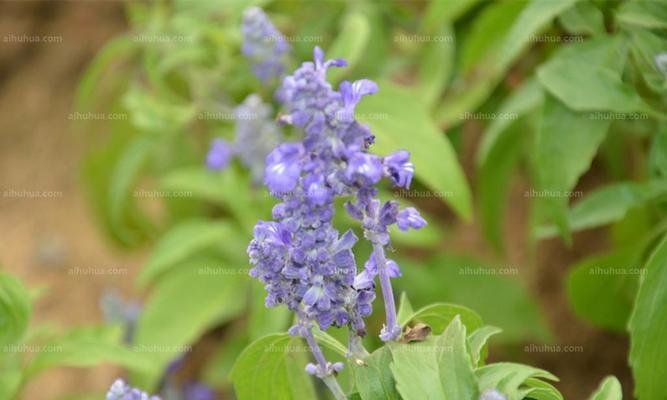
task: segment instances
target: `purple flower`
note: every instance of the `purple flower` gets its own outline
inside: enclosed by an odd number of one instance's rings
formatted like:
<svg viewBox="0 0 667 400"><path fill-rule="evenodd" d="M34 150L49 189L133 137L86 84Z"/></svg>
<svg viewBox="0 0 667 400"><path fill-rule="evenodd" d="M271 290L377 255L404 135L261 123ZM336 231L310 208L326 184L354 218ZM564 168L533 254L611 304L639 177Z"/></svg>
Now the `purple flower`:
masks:
<svg viewBox="0 0 667 400"><path fill-rule="evenodd" d="M414 174L414 164L410 160L410 153L404 150L400 150L384 158L383 162L384 168L384 174L390 178L394 184L394 185L408 189Z"/></svg>
<svg viewBox="0 0 667 400"><path fill-rule="evenodd" d="M378 182L382 177L382 165L381 160L379 157L366 153L360 152L356 152L348 162L347 168L345 172L347 180L352 184L358 183L362 186L372 185Z"/></svg>
<svg viewBox="0 0 667 400"><path fill-rule="evenodd" d="M288 143L284 143L275 149L267 156L264 180L266 184L273 193L285 193L294 189L301 173L301 158L304 154L304 150L302 144Z"/></svg>
<svg viewBox="0 0 667 400"><path fill-rule="evenodd" d="M138 389L133 388L128 385L121 379L117 379L112 385L106 395L106 400L160 400L159 396L151 396L143 392Z"/></svg>
<svg viewBox="0 0 667 400"><path fill-rule="evenodd" d="M232 148L227 142L219 138L215 138L212 142L208 153L206 159L206 164L209 169L214 170L221 170L226 168L230 161L233 154Z"/></svg>
<svg viewBox="0 0 667 400"><path fill-rule="evenodd" d="M197 382L191 382L184 385L183 390L184 396L184 400L215 400L216 396L214 391L209 387L204 384Z"/></svg>
<svg viewBox="0 0 667 400"><path fill-rule="evenodd" d="M281 77L284 73L287 62L287 55L290 51L290 47L286 39L276 28L260 7L251 7L244 12L242 27L243 40L242 51L252 64L255 73L263 82L267 82L273 79Z"/></svg>
<svg viewBox="0 0 667 400"><path fill-rule="evenodd" d="M412 207L408 207L398 212L397 224L400 230L406 231L410 228L416 229L420 229L428 224L425 220L424 220L416 209Z"/></svg>

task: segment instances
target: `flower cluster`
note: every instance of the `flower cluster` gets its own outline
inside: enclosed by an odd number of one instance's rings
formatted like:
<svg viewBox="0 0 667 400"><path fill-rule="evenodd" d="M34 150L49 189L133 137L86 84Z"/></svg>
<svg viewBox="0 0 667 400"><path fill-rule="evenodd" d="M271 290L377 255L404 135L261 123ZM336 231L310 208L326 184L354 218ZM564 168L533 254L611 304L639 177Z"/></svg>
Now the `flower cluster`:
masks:
<svg viewBox="0 0 667 400"><path fill-rule="evenodd" d="M245 11L242 26L243 41L242 52L251 62L255 73L263 82L267 82L273 79L281 77L285 73L286 60L290 47L286 39L276 28L260 7L251 7Z"/></svg>
<svg viewBox="0 0 667 400"><path fill-rule="evenodd" d="M384 248L390 244L388 227L396 223L400 229L421 228L427 223L414 208L401 209L396 201L381 202L378 198L376 186L383 177L389 179L394 185L407 188L415 171L407 151L402 150L385 157L369 154L368 149L375 139L370 130L355 119L354 110L362 96L375 93L378 88L374 82L367 80L343 82L336 91L326 79L327 68L345 66L345 60L325 60L322 50L316 47L314 51L314 62L306 62L292 75L285 78L279 92L279 99L288 111L280 120L303 129L306 135L300 143L283 143L268 155L264 181L272 194L281 200L273 209L274 222L259 221L254 230L254 238L247 249L253 269L250 274L265 283L267 292L266 306L284 304L298 315L300 321L290 329L290 333L308 337L313 321L323 330L331 326L349 326L354 335L362 336L366 333L363 318L371 314L375 291L374 277L379 274L387 316L387 325L380 336L385 340L396 340L401 333L396 321L393 295L389 279L400 275L400 269L394 261L385 258ZM342 234L333 226L334 200L338 197L350 198L345 207L350 215L362 222L365 238L372 242L374 250L363 271L358 275L352 247L358 239L351 230ZM334 367L321 365L317 371L310 367L311 372L320 375L336 371Z"/></svg>
<svg viewBox="0 0 667 400"><path fill-rule="evenodd" d="M119 379L112 384L106 396L106 400L160 400L159 396L151 396L140 390L129 386L123 380Z"/></svg>
<svg viewBox="0 0 667 400"><path fill-rule="evenodd" d="M219 138L213 140L207 156L206 163L208 168L214 170L221 170L227 167L232 157L237 156L243 165L249 169L255 182L261 182L264 172L266 155L282 141L282 133L280 128L272 118L272 109L270 105L263 103L260 97L255 94L250 94L243 103L234 109L234 116L236 121L235 136L235 141L231 144Z"/></svg>

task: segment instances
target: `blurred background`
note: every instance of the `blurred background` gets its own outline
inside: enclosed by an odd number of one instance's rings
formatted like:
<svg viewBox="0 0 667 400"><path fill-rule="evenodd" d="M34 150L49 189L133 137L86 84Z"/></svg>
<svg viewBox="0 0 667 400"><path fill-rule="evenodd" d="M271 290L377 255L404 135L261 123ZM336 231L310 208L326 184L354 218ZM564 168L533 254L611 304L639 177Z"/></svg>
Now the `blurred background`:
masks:
<svg viewBox="0 0 667 400"><path fill-rule="evenodd" d="M223 26L207 46L220 46L221 66L186 55L172 62L175 69L206 65L208 74L224 74L211 79L194 67L180 77L166 79L176 93L181 86L228 90L230 103L239 103L245 95L260 86L248 74L241 76L235 71L248 66L239 62L226 67L226 57L238 57L238 38L227 32L239 30L242 2L218 3L196 0L159 11L153 3L102 1L0 1L0 192L0 264L26 283L35 299L31 325L68 327L104 322L104 296L144 302L150 291L133 283L168 227L194 215L225 217L224 207L164 205L155 199L141 199L142 210L152 222L145 224L142 216L120 227L100 216L101 202L94 186L111 185L90 166L103 159L125 122L147 131L177 124L182 109L145 110L138 104L159 103L168 97L150 85L160 86L135 58L110 50L94 86L89 82L91 62L111 40L129 32L135 38L163 30L187 35L189 27L210 24ZM499 237L503 238L500 252L477 207L482 186L476 156L486 129L500 118L479 114L494 111L527 81L538 64L578 35L567 32L570 25L552 20L505 69L487 74L491 59L481 56L500 43L484 44L479 35L486 34L490 43L513 23L520 11L483 12L492 2L447 2L457 17L449 19L442 37L456 37L457 51L433 53L424 61L416 20L434 6L425 1L365 2L353 11L371 17L370 38L364 50L336 48L331 52L358 54L345 79L382 79L410 87L427 88L431 78L451 83L433 96L444 104L467 90L469 83L489 81L489 92L470 107L449 108L455 117L445 116L433 105L435 123L449 139L471 190L475 210L466 221L442 192L418 182L412 193L393 193L425 210L433 228L414 242L399 240L404 277L396 284L408 293L415 309L434 301L458 302L479 312L486 321L505 330L491 346L489 360L521 362L548 370L561 379L556 385L569 400L585 398L605 375L617 375L629 399L633 386L628 361L628 336L620 329L606 329L577 315L568 296L568 269L578 261L616 245L603 226L574 233L570 247L559 236L537 241L526 232L535 224L531 192L534 188L528 160L507 179L505 194L485 193L485 203L500 203ZM285 2L269 2L265 8L281 31L294 37L313 36L327 50L344 29L355 29L345 2ZM29 382L22 396L26 399L78 398L71 393L102 393L122 370L108 364L91 368L55 368ZM214 349L227 346L230 331L247 329L245 325L209 324L178 373L184 381L197 376L215 386L220 378L206 372ZM209 138L228 135L234 128L203 126L196 118L173 129L194 142L178 165L202 165ZM616 178L606 156L595 157L574 188L572 202ZM623 175L632 179L641 176L646 142L640 134L621 152ZM294 41L293 66L311 57L312 40ZM117 101L117 92L132 92L132 81L149 90ZM438 78L437 70L458 70L476 62L482 67ZM218 399L233 398L228 384L216 387ZM81 101L95 104L96 117L81 108ZM153 175L134 187L155 188ZM602 11L616 7L616 2L594 2ZM160 48L155 58L166 57L171 50ZM381 44L373 41L374 34L390 38ZM212 17L209 11L219 6L222 17ZM446 57L464 58L452 67ZM467 40L480 42L461 52ZM180 51L193 44L170 44ZM173 157L167 150L155 158ZM155 43L143 41L144 51ZM593 35L582 30L581 40ZM173 190L187 189L174 183Z"/></svg>

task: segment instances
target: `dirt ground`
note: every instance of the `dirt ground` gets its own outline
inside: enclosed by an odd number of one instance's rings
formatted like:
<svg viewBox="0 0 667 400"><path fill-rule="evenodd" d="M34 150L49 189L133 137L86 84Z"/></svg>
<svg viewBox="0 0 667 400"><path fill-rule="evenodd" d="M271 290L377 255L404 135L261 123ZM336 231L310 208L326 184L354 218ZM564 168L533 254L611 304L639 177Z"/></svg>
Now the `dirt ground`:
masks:
<svg viewBox="0 0 667 400"><path fill-rule="evenodd" d="M90 323L101 319L98 300L104 288L113 287L129 292L133 275L145 257L145 252L127 254L116 249L104 239L83 196L78 179L78 165L84 151L83 141L70 128L71 122L68 118L78 77L103 43L126 28L121 3L61 1L57 2L0 2L0 38L9 38L0 44L0 262L4 268L16 274L32 288L49 287L35 305L33 324L50 321L69 326ZM520 266L535 293L560 344L583 346L583 353L550 352L528 353L519 349L492 349L491 358L526 362L547 369L562 379L558 385L567 399L585 399L604 376L614 374L620 378L630 399L631 378L626 361L628 338L597 330L574 316L565 297L563 279L567 265L577 258L605 247L599 231L577 236L573 249L566 249L558 240L539 245L536 263L529 258L522 230L527 218L523 184L518 181L512 192L507 213L508 262ZM31 400L53 400L73 388L93 391L107 386L117 372L112 366L89 370L61 369L45 374L28 386L24 398ZM455 224L454 242L447 245L461 253L470 252L492 256L476 225ZM472 125L464 147L468 153L473 149L480 129ZM111 272L104 275L88 275L79 271L103 269ZM23 35L40 38L38 42L26 42ZM465 154L463 160L473 159Z"/></svg>

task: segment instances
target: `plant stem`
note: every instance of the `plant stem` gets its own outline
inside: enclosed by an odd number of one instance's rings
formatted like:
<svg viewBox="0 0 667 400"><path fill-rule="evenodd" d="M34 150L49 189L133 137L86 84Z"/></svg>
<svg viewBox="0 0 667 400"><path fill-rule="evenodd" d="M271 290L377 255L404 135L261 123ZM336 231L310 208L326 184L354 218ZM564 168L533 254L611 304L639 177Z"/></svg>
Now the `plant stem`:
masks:
<svg viewBox="0 0 667 400"><path fill-rule="evenodd" d="M386 266L386 259L383 245L377 243L373 243L374 254L379 276L383 298L385 306L386 318L386 329L389 334L386 339L383 336L383 340L396 340L400 334L400 328L397 324L396 310L392 287ZM399 334L395 334L396 330Z"/></svg>
<svg viewBox="0 0 667 400"><path fill-rule="evenodd" d="M336 400L346 400L347 398L343 391L330 369L322 351L312 333L312 329L309 327L305 336L306 340L321 371L322 376L320 377L333 394Z"/></svg>

